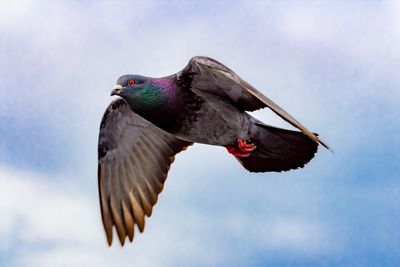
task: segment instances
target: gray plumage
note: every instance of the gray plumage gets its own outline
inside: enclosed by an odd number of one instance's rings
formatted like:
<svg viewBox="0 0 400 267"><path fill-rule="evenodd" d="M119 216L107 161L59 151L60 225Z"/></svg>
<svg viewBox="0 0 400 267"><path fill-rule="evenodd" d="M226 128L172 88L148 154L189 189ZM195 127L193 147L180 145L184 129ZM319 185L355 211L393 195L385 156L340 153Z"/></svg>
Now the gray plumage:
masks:
<svg viewBox="0 0 400 267"><path fill-rule="evenodd" d="M277 105L221 63L206 57L194 57L182 71L164 78L153 78L136 75L125 75L118 79L116 87L112 93L123 97L112 102L106 111L101 122L98 148L99 160L98 175L100 200L103 222L109 244L112 244L112 229L114 225L122 246L127 236L132 242L135 223L142 232L144 228L144 215L150 216L158 195L161 191L170 165L175 155L195 142L228 147L228 151L233 148L236 159L248 170L253 172L282 171L303 167L314 155L319 143L328 148L320 139ZM253 111L267 106L285 120L300 130L299 132L276 128L265 124L251 116L245 111ZM235 151L238 139L252 143L250 152L246 151L245 155Z"/></svg>

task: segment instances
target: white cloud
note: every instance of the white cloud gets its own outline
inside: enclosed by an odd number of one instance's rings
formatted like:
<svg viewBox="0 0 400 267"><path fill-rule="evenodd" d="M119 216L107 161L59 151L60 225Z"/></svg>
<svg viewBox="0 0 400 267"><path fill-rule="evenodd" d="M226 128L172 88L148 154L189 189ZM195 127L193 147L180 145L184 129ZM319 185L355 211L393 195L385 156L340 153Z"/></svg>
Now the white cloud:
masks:
<svg viewBox="0 0 400 267"><path fill-rule="evenodd" d="M233 258L238 262L245 262L253 250L259 249L272 252L276 249L287 251L291 253L323 254L332 249L321 245L325 240L330 238L321 222L291 217L279 218L262 216L255 220L252 213L230 213L230 209L218 211L218 217L214 216L212 211L197 209L190 204L190 199L183 199L192 195L190 185L186 190L176 184L185 180L178 177L175 183L167 183L167 192L163 193L152 217L147 220L146 231L141 235L137 235L133 244L128 244L122 250L116 242L112 248L107 247L100 220L97 196L79 189L79 181L70 177L59 179L36 173L18 171L0 166L0 194L3 200L0 204L0 233L2 240L0 251L10 251L13 245L19 247L14 264L18 266L98 266L108 266L112 265L129 266L133 263L143 266L176 266L176 264L201 264L208 266L230 262ZM227 239L233 242L250 242L254 245L239 253L235 251L235 246L226 246Z"/></svg>
<svg viewBox="0 0 400 267"><path fill-rule="evenodd" d="M327 249L332 249L334 246L326 244L326 240L330 240L333 238L326 235L326 230L321 228L321 223L318 221L312 221L308 219L294 218L287 218L285 219L279 218L276 220L272 221L270 225L265 225L264 238L269 241L269 245L278 249L288 249L293 252L303 252L311 254L313 253L317 254L323 252Z"/></svg>
<svg viewBox="0 0 400 267"><path fill-rule="evenodd" d="M0 4L0 31L3 27L5 28L12 27L13 24L17 23L26 16L29 16L29 9L33 7L34 1L28 0L23 0L21 1L1 1Z"/></svg>
<svg viewBox="0 0 400 267"><path fill-rule="evenodd" d="M6 236L9 241L16 238L23 243L33 243L39 240L42 242L58 242L62 241L67 243L79 239L77 230L90 233L95 219L98 215L97 210L87 198L78 190L70 188L71 184L56 183L52 181L51 177L44 177L41 175L29 172L15 171L6 168L2 166L0 169L0 191L4 199L0 205L2 215L0 219L1 231L2 237Z"/></svg>

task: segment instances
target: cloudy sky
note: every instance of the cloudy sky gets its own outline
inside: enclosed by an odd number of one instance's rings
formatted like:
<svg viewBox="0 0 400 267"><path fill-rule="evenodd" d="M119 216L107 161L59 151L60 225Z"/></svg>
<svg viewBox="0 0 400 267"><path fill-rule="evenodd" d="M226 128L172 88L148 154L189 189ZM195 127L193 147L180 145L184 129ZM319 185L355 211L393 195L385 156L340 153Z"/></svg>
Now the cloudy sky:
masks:
<svg viewBox="0 0 400 267"><path fill-rule="evenodd" d="M174 1L25 1L0 1L0 267L112 266L396 266L400 260L400 74L400 5L394 1L312 1L308 2ZM117 242L109 249L101 224L97 190L97 138L100 119L111 98L109 92L121 74L134 73L158 77L174 73L183 68L193 55L206 55L221 61L280 105L329 144L336 153L321 149L314 160L303 169L284 173L251 174L246 171L223 148L195 145L177 157L163 191L143 234L135 236L135 242L122 248ZM291 127L266 110L253 113L257 117L278 127Z"/></svg>

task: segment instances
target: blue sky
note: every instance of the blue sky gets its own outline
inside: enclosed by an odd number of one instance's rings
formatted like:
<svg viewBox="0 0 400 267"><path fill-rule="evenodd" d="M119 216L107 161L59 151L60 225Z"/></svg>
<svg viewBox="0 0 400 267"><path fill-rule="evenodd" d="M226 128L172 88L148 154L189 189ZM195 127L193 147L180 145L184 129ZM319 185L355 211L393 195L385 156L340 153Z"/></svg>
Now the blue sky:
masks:
<svg viewBox="0 0 400 267"><path fill-rule="evenodd" d="M316 1L306 2L176 1L150 2L116 1L26 1L0 2L0 227L0 265L14 267L37 266L253 266L396 266L400 260L400 155L400 75L400 5L394 1ZM330 145L335 153L320 149L314 160L303 169L285 173L252 174L245 171L223 148L195 145L177 157L163 191L143 234L136 235L134 243L122 248L117 244L108 249L101 224L97 192L97 138L100 119L111 98L109 92L120 74L134 73L158 77L174 73L183 68L193 55L206 55L221 61L280 105ZM253 114L271 125L291 127L266 109Z"/></svg>

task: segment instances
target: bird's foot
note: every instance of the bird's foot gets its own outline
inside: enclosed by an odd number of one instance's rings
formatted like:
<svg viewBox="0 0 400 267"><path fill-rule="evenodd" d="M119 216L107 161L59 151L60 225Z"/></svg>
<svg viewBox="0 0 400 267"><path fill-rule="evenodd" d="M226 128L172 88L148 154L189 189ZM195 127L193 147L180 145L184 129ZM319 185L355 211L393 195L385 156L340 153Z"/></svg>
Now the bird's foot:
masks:
<svg viewBox="0 0 400 267"><path fill-rule="evenodd" d="M251 143L247 143L247 141L242 139L237 139L237 145L235 146L226 146L226 148L228 151L228 153L232 154L237 157L249 157L252 151L256 149L256 145Z"/></svg>

